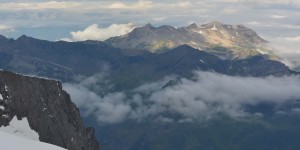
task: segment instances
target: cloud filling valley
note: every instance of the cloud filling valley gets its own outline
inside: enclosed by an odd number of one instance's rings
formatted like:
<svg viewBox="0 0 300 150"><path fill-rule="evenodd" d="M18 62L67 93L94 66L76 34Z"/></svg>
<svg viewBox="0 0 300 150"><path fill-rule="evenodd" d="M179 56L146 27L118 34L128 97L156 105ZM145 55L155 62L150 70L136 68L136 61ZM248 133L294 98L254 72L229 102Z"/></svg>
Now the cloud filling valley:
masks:
<svg viewBox="0 0 300 150"><path fill-rule="evenodd" d="M248 77L234 77L211 72L196 71L192 79L181 78L180 80L173 76L167 77L159 81L142 85L127 92L98 93L101 88L94 88L101 82L108 82L108 77L102 74L98 74L94 76L82 79L77 83L65 83L63 86L66 91L70 93L72 99L80 108L84 116L94 116L99 123L119 123L128 120L144 121L148 118L158 121L167 122L182 122L203 121L211 119L221 114L228 116L234 119L256 116L264 116L259 112L248 112L245 106L254 106L261 103L266 103L280 106L300 99L300 76L295 76L273 77L271 76L262 78ZM179 81L174 85L166 86L171 81ZM289 112L298 109L294 108ZM284 112L278 110L281 114Z"/></svg>

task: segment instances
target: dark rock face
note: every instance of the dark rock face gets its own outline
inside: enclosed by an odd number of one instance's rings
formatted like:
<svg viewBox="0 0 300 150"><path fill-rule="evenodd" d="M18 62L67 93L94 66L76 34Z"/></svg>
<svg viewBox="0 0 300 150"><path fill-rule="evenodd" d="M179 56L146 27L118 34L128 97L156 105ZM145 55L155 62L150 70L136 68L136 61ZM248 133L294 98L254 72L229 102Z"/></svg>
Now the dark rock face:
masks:
<svg viewBox="0 0 300 150"><path fill-rule="evenodd" d="M274 76L282 76L291 74L292 72L289 68L282 63L275 61L267 59L266 59L262 56L255 56L250 58L242 60L238 60L230 62L228 64L227 74L233 75L246 76L252 76L257 77L273 75Z"/></svg>
<svg viewBox="0 0 300 150"><path fill-rule="evenodd" d="M1 93L0 102L0 126L7 126L15 115L19 119L26 117L28 120L30 127L38 133L40 141L56 145L71 150L99 150L100 148L94 136L94 130L91 128L85 128L81 120L78 108L71 102L69 94L62 90L62 86L60 82L52 80L49 80L32 77L27 77L4 71L0 71L0 95Z"/></svg>

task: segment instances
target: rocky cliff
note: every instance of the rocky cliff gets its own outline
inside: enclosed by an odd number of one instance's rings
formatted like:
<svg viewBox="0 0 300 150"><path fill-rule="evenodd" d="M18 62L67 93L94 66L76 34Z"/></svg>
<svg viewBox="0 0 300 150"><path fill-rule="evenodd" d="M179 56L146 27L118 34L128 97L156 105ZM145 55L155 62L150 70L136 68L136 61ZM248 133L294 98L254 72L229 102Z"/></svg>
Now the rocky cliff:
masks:
<svg viewBox="0 0 300 150"><path fill-rule="evenodd" d="M9 125L9 123L15 115L19 120L26 117L31 128L39 134L39 139L40 141L56 145L71 150L99 150L100 148L94 136L94 130L91 128L85 128L80 117L79 110L71 101L69 94L64 91L60 82L52 80L43 79L34 77L27 77L5 71L0 71L0 127Z"/></svg>

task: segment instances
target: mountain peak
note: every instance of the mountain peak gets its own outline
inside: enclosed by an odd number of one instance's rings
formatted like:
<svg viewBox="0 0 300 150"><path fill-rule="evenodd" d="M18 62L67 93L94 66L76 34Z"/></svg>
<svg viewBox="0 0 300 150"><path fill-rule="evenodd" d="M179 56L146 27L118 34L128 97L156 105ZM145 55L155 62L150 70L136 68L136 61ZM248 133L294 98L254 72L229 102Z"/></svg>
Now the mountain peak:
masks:
<svg viewBox="0 0 300 150"><path fill-rule="evenodd" d="M17 38L17 40L21 40L29 38L29 37L24 34L22 35L21 36Z"/></svg>
<svg viewBox="0 0 300 150"><path fill-rule="evenodd" d="M206 24L203 24L202 27L207 28L212 28L214 30L218 30L216 29L221 28L225 25L221 22L219 21L212 21Z"/></svg>
<svg viewBox="0 0 300 150"><path fill-rule="evenodd" d="M6 36L0 35L0 40L7 40L8 38Z"/></svg>
<svg viewBox="0 0 300 150"><path fill-rule="evenodd" d="M224 24L219 21L212 21L202 25L198 25L194 23L186 27L180 28L175 28L169 25L165 25L157 27L153 27L150 23L140 28L135 28L137 29L130 33L125 37L117 37L112 40L106 41L110 44L116 47L120 48L124 48L133 50L138 49L146 50L152 52L165 52L180 45L187 44L194 48L199 49L211 49L217 46L215 45L229 49L231 53L221 51L217 53L213 53L223 58L229 59L236 58L242 58L245 56L258 54L257 50L257 46L266 42L260 37L252 30L242 25L232 25ZM243 54L239 53L239 49L243 49Z"/></svg>
<svg viewBox="0 0 300 150"><path fill-rule="evenodd" d="M155 27L150 23L147 24L143 27L151 28Z"/></svg>
<svg viewBox="0 0 300 150"><path fill-rule="evenodd" d="M195 23L193 23L188 26L187 27L187 28L192 29L194 29L198 27L199 26Z"/></svg>

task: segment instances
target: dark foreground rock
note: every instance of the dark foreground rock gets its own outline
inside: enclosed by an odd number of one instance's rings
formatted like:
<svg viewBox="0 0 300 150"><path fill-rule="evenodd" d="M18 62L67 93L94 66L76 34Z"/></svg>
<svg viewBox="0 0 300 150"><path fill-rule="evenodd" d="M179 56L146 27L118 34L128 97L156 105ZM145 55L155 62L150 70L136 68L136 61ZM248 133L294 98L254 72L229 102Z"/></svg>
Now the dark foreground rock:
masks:
<svg viewBox="0 0 300 150"><path fill-rule="evenodd" d="M94 136L94 130L91 128L85 128L80 117L79 109L71 101L69 94L64 91L60 82L52 80L43 79L32 77L27 77L5 71L0 71L0 104L2 109L0 111L0 126L7 126L15 115L19 119L26 117L28 120L30 127L38 133L40 141L56 145L71 150L99 150L100 148Z"/></svg>

